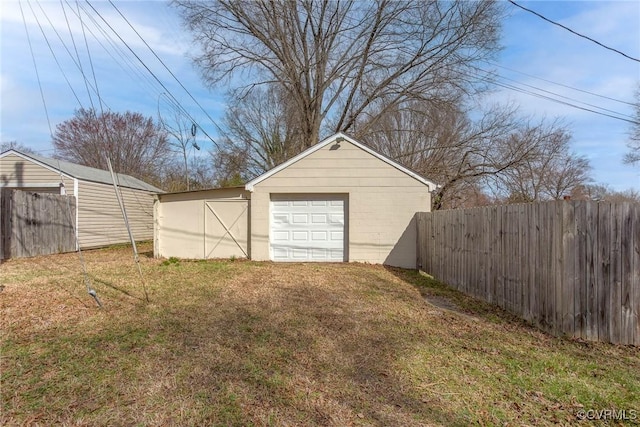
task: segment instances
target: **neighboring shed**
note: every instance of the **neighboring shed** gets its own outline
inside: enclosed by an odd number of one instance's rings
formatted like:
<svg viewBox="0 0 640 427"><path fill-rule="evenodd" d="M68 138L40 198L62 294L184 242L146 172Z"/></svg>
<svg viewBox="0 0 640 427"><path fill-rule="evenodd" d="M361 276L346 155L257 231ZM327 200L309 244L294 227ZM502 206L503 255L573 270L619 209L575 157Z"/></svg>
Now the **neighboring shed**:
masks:
<svg viewBox="0 0 640 427"><path fill-rule="evenodd" d="M352 261L379 263L415 269L416 255L416 229L414 217L415 212L430 211L431 195L436 185L368 147L340 133L313 146L290 160L247 183L244 189L216 190L159 196L156 208L156 255L192 258L226 257L241 255L230 241L244 235L240 229L246 219L239 218L234 224L239 228L234 230L222 230L228 247L236 252L217 251L214 255L208 248L204 228L209 223L204 216L207 211L205 204L215 202L228 217L224 222L236 221L235 215L240 209L226 213L225 203L231 199L250 199L242 202L248 205L247 229L243 232L248 236L247 254L252 260L333 262ZM178 205L192 203L192 209ZM168 211L172 211L171 220L167 219Z"/></svg>
<svg viewBox="0 0 640 427"><path fill-rule="evenodd" d="M76 199L76 223L80 248L91 248L126 242L130 241L113 186L110 172L15 150L9 150L0 154L0 188L9 188L36 192L73 195ZM118 183L120 187L133 235L136 240L151 240L153 236L153 209L154 195L162 190L128 175L117 174Z"/></svg>

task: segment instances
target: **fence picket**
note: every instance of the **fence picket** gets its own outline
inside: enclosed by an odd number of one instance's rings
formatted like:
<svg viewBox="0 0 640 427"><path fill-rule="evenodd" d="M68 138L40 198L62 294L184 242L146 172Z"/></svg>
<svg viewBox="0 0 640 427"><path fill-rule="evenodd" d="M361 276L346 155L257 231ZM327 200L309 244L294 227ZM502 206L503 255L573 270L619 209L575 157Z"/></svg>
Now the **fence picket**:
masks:
<svg viewBox="0 0 640 427"><path fill-rule="evenodd" d="M8 189L3 189L1 194L0 213L2 233L0 255L3 259L43 255L73 251L75 250L75 240L73 224L75 217L75 198L71 196L62 196L54 194L37 193Z"/></svg>
<svg viewBox="0 0 640 427"><path fill-rule="evenodd" d="M640 345L640 205L584 201L558 201L523 205L500 206L422 213L417 222L419 263L427 272L453 287L507 309L542 329L556 335L567 335L584 339L635 345Z"/></svg>

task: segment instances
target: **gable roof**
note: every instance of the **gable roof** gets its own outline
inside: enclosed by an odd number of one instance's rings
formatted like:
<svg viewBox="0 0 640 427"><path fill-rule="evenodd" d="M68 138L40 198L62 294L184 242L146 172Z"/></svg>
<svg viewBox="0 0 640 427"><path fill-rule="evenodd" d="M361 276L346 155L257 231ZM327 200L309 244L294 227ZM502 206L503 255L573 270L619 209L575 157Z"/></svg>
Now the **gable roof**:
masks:
<svg viewBox="0 0 640 427"><path fill-rule="evenodd" d="M280 171L288 167L294 163L315 152L332 143L345 140L370 154L393 167L408 175L427 186L431 192L438 188L437 184L423 177L382 154L342 133L336 133L285 162L248 182L245 186L246 191L253 191L254 186L270 177Z"/></svg>
<svg viewBox="0 0 640 427"><path fill-rule="evenodd" d="M61 160L49 158L35 154L23 152L13 149L0 153L0 158L5 157L11 154L33 162L54 172L63 174L69 177L87 181L106 184L113 185L111 175L109 171L77 164ZM161 194L163 190L129 175L121 174L116 174L118 181L118 185L122 187L147 191Z"/></svg>

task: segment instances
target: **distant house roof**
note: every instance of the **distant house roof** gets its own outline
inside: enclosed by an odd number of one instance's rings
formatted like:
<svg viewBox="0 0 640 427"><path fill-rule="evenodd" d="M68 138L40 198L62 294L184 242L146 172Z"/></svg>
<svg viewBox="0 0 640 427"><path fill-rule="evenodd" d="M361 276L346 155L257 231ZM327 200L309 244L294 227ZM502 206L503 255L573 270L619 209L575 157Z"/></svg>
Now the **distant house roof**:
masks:
<svg viewBox="0 0 640 427"><path fill-rule="evenodd" d="M23 152L13 149L0 153L0 158L12 154L32 161L56 172L61 172L65 175L86 181L113 185L111 175L109 171L81 165L61 160L49 158L35 154ZM142 190L162 194L163 190L129 175L121 174L117 173L118 185L123 187Z"/></svg>

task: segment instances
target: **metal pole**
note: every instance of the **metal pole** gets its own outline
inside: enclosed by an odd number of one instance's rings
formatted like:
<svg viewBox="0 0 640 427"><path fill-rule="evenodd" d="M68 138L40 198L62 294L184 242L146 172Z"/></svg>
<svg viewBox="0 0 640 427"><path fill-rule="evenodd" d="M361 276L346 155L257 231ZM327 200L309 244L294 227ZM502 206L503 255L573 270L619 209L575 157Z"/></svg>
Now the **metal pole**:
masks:
<svg viewBox="0 0 640 427"><path fill-rule="evenodd" d="M139 261L138 253L136 244L130 227L123 200L117 183L117 179L112 167L109 156L106 156L107 163L110 171L117 199L121 209L124 220L128 233L132 246L134 254L134 260L137 266L142 283L146 301L149 302L149 298L147 292Z"/></svg>

